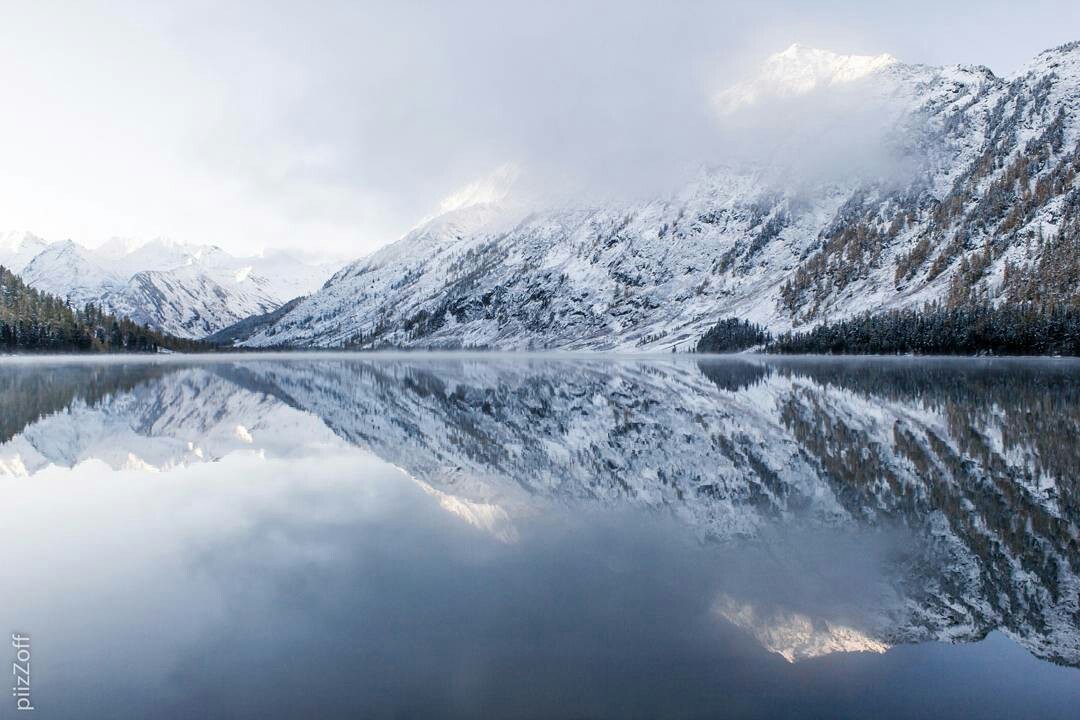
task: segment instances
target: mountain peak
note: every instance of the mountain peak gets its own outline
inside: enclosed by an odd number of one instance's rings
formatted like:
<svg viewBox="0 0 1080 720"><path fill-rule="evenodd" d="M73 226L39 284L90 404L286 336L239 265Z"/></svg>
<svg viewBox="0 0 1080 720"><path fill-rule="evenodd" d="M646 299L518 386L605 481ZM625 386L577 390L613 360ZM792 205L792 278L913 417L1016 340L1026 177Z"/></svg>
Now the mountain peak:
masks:
<svg viewBox="0 0 1080 720"><path fill-rule="evenodd" d="M1052 73L1060 79L1065 80L1075 89L1080 83L1080 41L1076 41L1043 51L1032 60L1020 68L1012 77L1023 77L1031 73L1043 75Z"/></svg>
<svg viewBox="0 0 1080 720"><path fill-rule="evenodd" d="M519 174L519 168L513 163L507 163L500 166L491 172L459 188L441 201L438 208L439 215L468 207L498 203L507 197Z"/></svg>
<svg viewBox="0 0 1080 720"><path fill-rule="evenodd" d="M19 232L15 231L0 234L0 248L12 252L31 246L35 246L43 248L47 243L41 238L28 231Z"/></svg>
<svg viewBox="0 0 1080 720"><path fill-rule="evenodd" d="M111 258L120 258L130 254L140 247L144 244L134 238L117 236L113 236L97 247L96 252L100 255Z"/></svg>
<svg viewBox="0 0 1080 720"><path fill-rule="evenodd" d="M91 302L116 315L127 317L181 337L202 337L252 315L261 315L298 296L305 295L320 287L330 274L330 267L284 256L271 255L270 259L234 257L215 244L199 245L162 236L146 242L125 238L111 238L97 248L88 248L69 238L51 244L29 234L0 234L0 264L16 272L30 286L65 299L79 307Z"/></svg>
<svg viewBox="0 0 1080 720"><path fill-rule="evenodd" d="M47 248L48 243L41 238L29 232L10 232L0 234L0 264L18 274L38 254Z"/></svg>
<svg viewBox="0 0 1080 720"><path fill-rule="evenodd" d="M83 248L70 238L58 241L49 247L58 253L65 252L77 252L83 250Z"/></svg>
<svg viewBox="0 0 1080 720"><path fill-rule="evenodd" d="M754 75L724 90L717 96L716 103L721 113L729 114L768 98L788 98L807 94L817 89L859 81L874 73L898 63L895 57L887 53L876 55L843 54L795 43L786 49L767 58Z"/></svg>
<svg viewBox="0 0 1080 720"><path fill-rule="evenodd" d="M1080 53L1080 40L1063 44L1053 48L1044 51L1039 55L1057 55L1075 53Z"/></svg>

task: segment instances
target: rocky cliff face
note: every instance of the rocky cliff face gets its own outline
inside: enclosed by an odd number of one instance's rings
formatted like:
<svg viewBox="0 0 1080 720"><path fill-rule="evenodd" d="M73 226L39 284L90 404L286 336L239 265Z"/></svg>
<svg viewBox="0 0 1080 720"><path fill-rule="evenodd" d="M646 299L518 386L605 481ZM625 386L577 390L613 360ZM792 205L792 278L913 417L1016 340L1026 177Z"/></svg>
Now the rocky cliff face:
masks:
<svg viewBox="0 0 1080 720"><path fill-rule="evenodd" d="M782 103L833 91L826 102L856 108L868 101L883 111L866 118L884 126L869 146L882 157L857 172L795 178L784 159L815 143L812 133L794 131L769 162L710 169L672 197L643 203L537 211L523 217L495 201L461 208L427 223L394 244L337 272L324 288L247 342L252 346L382 346L607 349L686 349L719 317L738 316L782 330L872 310L944 302L1012 302L1030 298L1076 300L1080 278L1050 268L1075 268L1080 214L1080 43L1044 52L1016 74L1002 79L983 67L932 67L904 65L889 57L853 58L795 47L770 59L759 75L717 96L718 113L734 116L758 102Z"/></svg>

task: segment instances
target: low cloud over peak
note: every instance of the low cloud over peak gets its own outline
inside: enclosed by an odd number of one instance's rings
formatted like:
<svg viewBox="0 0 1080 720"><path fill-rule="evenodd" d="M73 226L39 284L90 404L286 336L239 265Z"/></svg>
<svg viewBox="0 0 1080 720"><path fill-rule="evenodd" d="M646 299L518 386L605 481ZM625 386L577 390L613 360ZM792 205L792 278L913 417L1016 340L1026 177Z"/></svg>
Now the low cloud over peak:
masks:
<svg viewBox="0 0 1080 720"><path fill-rule="evenodd" d="M797 43L768 57L753 76L723 90L717 94L715 102L718 111L723 114L729 114L754 105L763 100L805 95L817 89L859 81L876 72L898 62L896 58L886 53L875 55L847 55L809 47Z"/></svg>

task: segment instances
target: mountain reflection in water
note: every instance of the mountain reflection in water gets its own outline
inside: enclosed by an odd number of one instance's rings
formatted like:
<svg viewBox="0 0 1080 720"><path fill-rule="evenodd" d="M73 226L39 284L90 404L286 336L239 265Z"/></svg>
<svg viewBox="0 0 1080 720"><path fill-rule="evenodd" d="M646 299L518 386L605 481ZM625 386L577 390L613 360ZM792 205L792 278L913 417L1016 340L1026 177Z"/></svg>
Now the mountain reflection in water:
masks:
<svg viewBox="0 0 1080 720"><path fill-rule="evenodd" d="M300 622L281 637L302 646L317 621L338 629L327 651L349 660L317 686L332 699L338 674L368 673L364 703L341 696L323 710L446 714L445 696L417 694L413 705L390 702L409 685L444 671L454 674L461 714L470 715L470 691L501 712L518 708L515 692L559 695L559 677L535 670L535 688L517 680L496 703L487 661L515 646L543 655L542 644L585 660L606 655L550 607L564 603L600 629L654 622L639 646L616 641L611 648L645 663L649 653L684 662L706 662L705 639L734 649L742 638L763 655L791 663L854 652L878 653L920 642L974 643L997 631L1077 681L1080 637L1080 364L1046 360L674 360L545 357L300 355L203 361L0 364L0 479L18 502L6 506L5 523L33 538L53 517L58 472L85 479L73 493L88 495L86 515L73 509L64 533L79 542L103 522L133 522L147 472L191 479L205 504L213 497L233 534L217 543L188 529L159 542L163 558L194 553L187 566L146 571L198 607L199 582L189 586L191 565L215 578L217 622L243 640L243 648L215 648L242 663L270 657L276 642L248 625L257 617L269 623ZM206 685L208 679L176 659L191 649L176 637L156 654L170 678ZM364 615L397 625L401 643L434 644L426 661L356 625ZM751 691L769 676L749 648L737 653L748 669L723 681ZM551 714L621 714L597 699L593 704L546 705ZM40 562L72 562L76 551L52 538ZM437 629L432 602L462 622L457 631ZM190 504L179 480L158 504L175 502L179 515ZM471 534L466 548L446 540L445 518ZM179 693L165 706L180 716L201 706ZM234 715L249 714L216 685L211 695ZM0 608L17 620L29 607L9 593ZM256 712L288 715L279 699ZM365 578L394 590L356 590ZM1050 712L1063 699L1053 691L1042 694ZM456 671L430 664L437 657L453 657ZM792 690L775 701L812 702ZM392 681L374 665L398 668ZM154 694L147 680L130 691ZM97 507L92 496L121 498ZM340 606L325 591L356 604ZM48 647L69 652L58 637ZM442 558L433 571L427 552Z"/></svg>

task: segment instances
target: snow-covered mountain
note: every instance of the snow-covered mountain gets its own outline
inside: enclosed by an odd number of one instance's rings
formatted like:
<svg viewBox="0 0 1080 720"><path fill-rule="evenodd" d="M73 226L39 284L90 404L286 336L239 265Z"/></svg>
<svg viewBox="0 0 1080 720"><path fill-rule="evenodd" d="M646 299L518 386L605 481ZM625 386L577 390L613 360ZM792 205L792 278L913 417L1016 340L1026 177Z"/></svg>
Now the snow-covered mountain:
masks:
<svg viewBox="0 0 1080 720"><path fill-rule="evenodd" d="M234 257L217 246L188 244L161 238L141 245L116 238L93 250L70 240L48 243L34 235L10 233L0 238L0 264L10 268L33 287L66 299L77 308L93 302L113 314L122 315L180 337L201 338L245 318L272 311L290 300L317 290L333 270L330 265L308 263L282 251L251 257Z"/></svg>
<svg viewBox="0 0 1080 720"><path fill-rule="evenodd" d="M0 234L0 263L19 274L31 260L49 245L45 240L30 233L7 232Z"/></svg>
<svg viewBox="0 0 1080 720"><path fill-rule="evenodd" d="M768 137L773 149L752 166L743 161L707 170L673 196L644 203L512 212L505 202L483 196L425 224L391 245L342 269L318 292L247 341L248 346L404 346L599 349L660 349L691 346L720 317L739 316L781 331L872 310L919 305L931 300L1005 302L1043 289L1044 274L1070 249L1052 242L1059 234L1069 242L1080 233L1080 42L1044 52L1013 75L1002 78L979 66L928 67L901 63L889 56L847 56L795 46L769 59L759 73L713 95L719 122L767 125L790 115L799 121ZM1080 278L1064 278L1052 291L1070 298L1080 295ZM848 156L827 172L832 153Z"/></svg>
<svg viewBox="0 0 1080 720"><path fill-rule="evenodd" d="M111 265L107 259L95 257L93 252L68 239L48 245L21 269L13 267L13 271L21 275L25 282L35 288L66 299L79 308L89 302L95 302L101 297L122 291L125 279L121 271Z"/></svg>
<svg viewBox="0 0 1080 720"><path fill-rule="evenodd" d="M806 47L796 43L787 49L768 58L754 76L720 92L716 99L717 108L723 113L732 113L763 100L805 95L819 88L858 82L898 62L896 58L888 54L874 56L842 55L828 51Z"/></svg>

